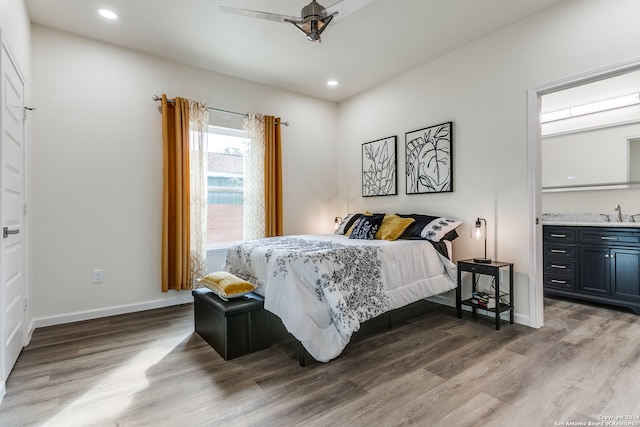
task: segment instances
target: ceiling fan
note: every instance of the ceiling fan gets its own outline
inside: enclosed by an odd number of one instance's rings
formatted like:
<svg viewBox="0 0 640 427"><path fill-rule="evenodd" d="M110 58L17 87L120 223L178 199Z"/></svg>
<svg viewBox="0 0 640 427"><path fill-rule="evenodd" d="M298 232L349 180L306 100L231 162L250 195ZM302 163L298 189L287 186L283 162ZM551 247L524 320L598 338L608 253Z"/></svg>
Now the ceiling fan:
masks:
<svg viewBox="0 0 640 427"><path fill-rule="evenodd" d="M312 0L309 4L303 7L299 17L238 8L221 5L219 7L219 11L279 22L284 22L292 24L306 35L307 39L313 42L321 42L321 35L332 20L340 13L343 17L369 3L374 0L350 0L348 3L344 0L340 0L328 7L324 7L315 0Z"/></svg>

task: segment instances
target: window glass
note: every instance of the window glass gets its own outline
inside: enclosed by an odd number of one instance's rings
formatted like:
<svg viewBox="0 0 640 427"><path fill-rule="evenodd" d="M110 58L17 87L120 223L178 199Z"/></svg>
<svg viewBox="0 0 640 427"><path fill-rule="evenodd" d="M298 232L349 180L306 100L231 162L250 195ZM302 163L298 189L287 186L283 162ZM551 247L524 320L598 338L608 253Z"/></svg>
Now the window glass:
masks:
<svg viewBox="0 0 640 427"><path fill-rule="evenodd" d="M208 138L207 187L207 246L213 247L237 241L243 239L243 199L244 195L243 180L243 155L246 136L245 131L214 126L210 126Z"/></svg>

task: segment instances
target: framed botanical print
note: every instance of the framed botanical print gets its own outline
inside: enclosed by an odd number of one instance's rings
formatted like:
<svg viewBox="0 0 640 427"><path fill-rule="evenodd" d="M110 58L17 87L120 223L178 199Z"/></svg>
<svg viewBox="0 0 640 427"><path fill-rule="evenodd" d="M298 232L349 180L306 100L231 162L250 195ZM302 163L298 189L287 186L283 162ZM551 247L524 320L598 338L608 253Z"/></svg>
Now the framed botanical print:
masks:
<svg viewBox="0 0 640 427"><path fill-rule="evenodd" d="M362 144L362 197L394 195L397 195L397 156L396 152L397 140L397 136L393 136Z"/></svg>
<svg viewBox="0 0 640 427"><path fill-rule="evenodd" d="M449 192L453 191L452 149L453 135L452 122L448 122L405 133L406 179L406 194L417 194Z"/></svg>

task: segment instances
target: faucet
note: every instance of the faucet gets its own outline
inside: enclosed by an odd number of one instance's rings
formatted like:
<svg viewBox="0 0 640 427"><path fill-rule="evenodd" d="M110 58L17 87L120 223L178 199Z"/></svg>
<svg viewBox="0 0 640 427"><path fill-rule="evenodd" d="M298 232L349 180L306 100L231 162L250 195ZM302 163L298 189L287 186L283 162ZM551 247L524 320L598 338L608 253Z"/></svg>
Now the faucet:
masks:
<svg viewBox="0 0 640 427"><path fill-rule="evenodd" d="M636 222L635 218L636 216L640 216L640 214L633 214L635 215L631 215L630 218L630 222Z"/></svg>
<svg viewBox="0 0 640 427"><path fill-rule="evenodd" d="M621 208L619 204L617 204L614 210L618 212L618 222L622 222L622 215Z"/></svg>
<svg viewBox="0 0 640 427"><path fill-rule="evenodd" d="M605 222L610 222L610 216L607 214L600 214L601 216L605 218Z"/></svg>

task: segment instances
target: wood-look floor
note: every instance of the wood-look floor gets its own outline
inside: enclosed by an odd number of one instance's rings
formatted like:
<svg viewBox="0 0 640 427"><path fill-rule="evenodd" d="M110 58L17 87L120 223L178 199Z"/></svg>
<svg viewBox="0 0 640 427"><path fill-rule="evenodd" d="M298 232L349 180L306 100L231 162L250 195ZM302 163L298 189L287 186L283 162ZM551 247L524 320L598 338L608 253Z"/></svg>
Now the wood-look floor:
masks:
<svg viewBox="0 0 640 427"><path fill-rule="evenodd" d="M31 343L23 350L7 383L7 392L0 407L0 426L306 426L553 426L563 422L598 421L598 416L640 416L640 316L609 308L546 298L545 327L538 330L505 323L497 332L491 319L480 316L457 318L455 309L430 303L429 311L392 328L361 335L340 357L326 364L310 361L305 368L298 367L296 347L291 344L275 345L269 349L226 362L194 332L192 306L186 305L35 330Z"/></svg>

